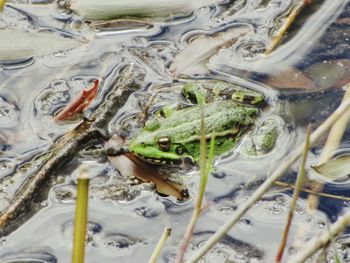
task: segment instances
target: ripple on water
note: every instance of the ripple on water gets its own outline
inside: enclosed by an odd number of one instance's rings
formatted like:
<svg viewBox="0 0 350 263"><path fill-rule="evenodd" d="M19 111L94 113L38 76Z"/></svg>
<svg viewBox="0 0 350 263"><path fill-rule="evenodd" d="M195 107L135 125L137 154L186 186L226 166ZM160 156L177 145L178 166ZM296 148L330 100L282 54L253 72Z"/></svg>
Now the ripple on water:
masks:
<svg viewBox="0 0 350 263"><path fill-rule="evenodd" d="M13 253L12 255L8 255L0 256L0 259L2 263L56 263L58 262L56 257L48 253L47 253L44 248L43 251L29 251L31 250L25 251L17 251L17 253Z"/></svg>
<svg viewBox="0 0 350 263"><path fill-rule="evenodd" d="M115 202L108 202L91 199L89 203L89 210L88 233L86 255L90 262L115 262L115 260L128 260L128 262L144 262L145 253L150 255L160 236L167 222L166 217L153 214L151 218L141 215L136 211L137 206L142 209L150 203L158 202L153 195L148 194L140 200L141 203L134 202L131 209L127 204L119 204ZM0 255L0 259L4 258L15 251L39 250L54 256L58 262L69 262L71 258L71 250L73 235L74 213L75 204L64 204L50 203L48 206L41 210L23 226L11 234L5 242L1 244ZM133 255L132 260L129 255Z"/></svg>

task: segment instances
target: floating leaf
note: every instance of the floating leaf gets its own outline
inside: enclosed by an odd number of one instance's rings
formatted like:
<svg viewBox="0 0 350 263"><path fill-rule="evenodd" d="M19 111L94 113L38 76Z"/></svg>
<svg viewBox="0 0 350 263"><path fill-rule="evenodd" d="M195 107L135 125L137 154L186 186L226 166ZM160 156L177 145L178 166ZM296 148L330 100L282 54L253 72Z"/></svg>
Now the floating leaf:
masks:
<svg viewBox="0 0 350 263"><path fill-rule="evenodd" d="M102 31L127 31L141 29L149 29L153 27L153 24L150 23L142 20L130 19L115 19L117 20L99 21L94 21L89 24L89 27L95 29Z"/></svg>
<svg viewBox="0 0 350 263"><path fill-rule="evenodd" d="M321 165L313 166L312 167L316 172L323 176L332 180L332 181L335 180L343 178L350 174L350 155L345 155L347 156L343 156L333 159L329 160L329 161L322 164Z"/></svg>
<svg viewBox="0 0 350 263"><path fill-rule="evenodd" d="M70 119L74 118L77 114L81 113L92 101L96 96L98 91L99 81L100 80L95 80L92 87L88 89L84 89L81 94L77 97L60 112L60 113L55 116L55 120L58 121Z"/></svg>
<svg viewBox="0 0 350 263"><path fill-rule="evenodd" d="M173 75L186 74L186 75L193 74L198 74L207 72L206 64L209 58L218 52L218 49L231 46L242 36L249 32L249 26L241 26L239 27L235 27L219 33L217 33L211 36L206 35L202 35L197 37L181 52L175 57L170 67L170 71L171 71Z"/></svg>
<svg viewBox="0 0 350 263"><path fill-rule="evenodd" d="M78 46L79 42L73 39L66 38L52 33L34 32L26 32L15 29L8 29L6 30L0 30L0 61L8 61L19 60L36 56L51 54L59 51L71 49Z"/></svg>
<svg viewBox="0 0 350 263"><path fill-rule="evenodd" d="M180 177L173 176L166 178L161 174L160 174L157 168L153 165L145 163L130 154L126 156L124 155L113 157L107 157L115 168L116 167L123 176L136 177L144 182L152 182L155 184L157 192L168 195L174 196L179 199L184 199L188 198L187 190L184 186ZM108 143L108 147L120 147L123 143L122 137L115 136L110 139Z"/></svg>
<svg viewBox="0 0 350 263"><path fill-rule="evenodd" d="M118 17L125 16L148 17L164 17L175 14L185 14L201 7L221 2L218 0L198 0L194 1L182 0L175 0L171 1L165 0L101 0L97 1L93 0L72 0L70 7L71 9L80 15L88 19L97 20L112 19Z"/></svg>

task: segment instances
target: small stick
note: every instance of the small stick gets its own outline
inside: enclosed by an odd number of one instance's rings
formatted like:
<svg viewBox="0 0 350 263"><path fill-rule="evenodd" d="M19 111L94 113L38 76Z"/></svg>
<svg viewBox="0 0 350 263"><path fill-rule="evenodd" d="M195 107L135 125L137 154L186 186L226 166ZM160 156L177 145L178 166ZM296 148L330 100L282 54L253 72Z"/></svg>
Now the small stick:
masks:
<svg viewBox="0 0 350 263"><path fill-rule="evenodd" d="M316 192L310 189L308 189L302 188L304 189L300 189L304 192L316 195L323 197L337 199L344 201L350 201L350 197L335 195L322 192ZM286 183L285 182L277 181L274 184L277 186L291 188L291 189L295 189L295 185Z"/></svg>
<svg viewBox="0 0 350 263"><path fill-rule="evenodd" d="M149 259L148 263L156 263L157 260L160 254L161 250L165 244L166 241L171 234L172 229L170 228L165 228L159 241L151 256L150 261Z"/></svg>
<svg viewBox="0 0 350 263"><path fill-rule="evenodd" d="M231 229L250 208L252 206L262 197L265 192L267 192L277 179L281 177L288 169L301 155L303 151L303 146L300 146L293 151L292 151L276 169L255 192L249 199L238 208L235 215L221 227L217 230L215 234L198 250L188 262L188 263L192 263L196 262L203 256ZM335 112L330 116L314 131L310 137L310 145L314 145L331 127L345 112L349 110L350 106L350 101L347 102L339 106Z"/></svg>
<svg viewBox="0 0 350 263"><path fill-rule="evenodd" d="M118 156L123 155L129 152L127 148L122 146L120 147L109 147L101 149L89 150L85 150L80 152L80 155L85 156L101 157L105 157Z"/></svg>
<svg viewBox="0 0 350 263"><path fill-rule="evenodd" d="M85 254L85 247L86 229L87 223L88 201L88 194L89 180L88 171L86 166L82 165L79 170L79 176L77 180L77 194L76 205L75 218L74 235L73 248L72 263L83 263Z"/></svg>
<svg viewBox="0 0 350 263"><path fill-rule="evenodd" d="M280 42L283 36L286 32L290 26L305 7L306 5L310 5L312 2L312 0L303 0L297 4L292 10L285 22L279 29L276 33L272 40L270 44L266 49L264 55L269 55Z"/></svg>
<svg viewBox="0 0 350 263"><path fill-rule="evenodd" d="M304 262L317 251L324 246L330 243L335 236L336 236L344 230L350 223L350 211L348 211L345 215L339 218L336 222L332 224L330 228L326 230L321 234L317 236L316 236L310 240L305 244L303 246L304 249L295 255L293 255L292 259L289 260L288 263L300 263Z"/></svg>
<svg viewBox="0 0 350 263"><path fill-rule="evenodd" d="M282 240L280 244L280 246L278 250L275 262L280 263L282 259L285 248L287 241L291 224L292 222L295 210L297 201L298 199L304 183L305 171L305 166L308 153L310 145L310 127L309 125L307 132L305 143L305 146L297 178L295 189L293 194L293 198L291 203L287 221L284 231Z"/></svg>

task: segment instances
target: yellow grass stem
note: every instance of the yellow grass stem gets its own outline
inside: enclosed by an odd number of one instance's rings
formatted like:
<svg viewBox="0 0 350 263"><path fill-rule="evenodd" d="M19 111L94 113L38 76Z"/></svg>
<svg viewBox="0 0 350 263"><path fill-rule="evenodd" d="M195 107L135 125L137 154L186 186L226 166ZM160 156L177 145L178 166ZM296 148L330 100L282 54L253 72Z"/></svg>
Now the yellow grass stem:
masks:
<svg viewBox="0 0 350 263"><path fill-rule="evenodd" d="M2 11L4 6L6 2L6 0L0 0L0 11Z"/></svg>
<svg viewBox="0 0 350 263"><path fill-rule="evenodd" d="M211 171L212 163L214 157L215 149L215 136L211 137L208 159L207 157L207 153L206 136L204 119L203 106L201 103L200 128L201 133L200 142L200 180L199 193L197 197L196 204L189 223L185 232L182 243L180 247L179 252L176 259L176 263L180 263L184 262L184 257L187 247L192 236L193 232L196 222L202 211L202 203L210 171Z"/></svg>
<svg viewBox="0 0 350 263"><path fill-rule="evenodd" d="M311 1L301 0L301 2L299 3L294 7L284 23L279 29L276 33L272 40L270 44L266 49L265 51L265 55L267 55L271 53L274 49L281 41L284 35L294 21L304 8L306 5L311 4Z"/></svg>
<svg viewBox="0 0 350 263"><path fill-rule="evenodd" d="M206 176L206 164L207 154L206 139L206 135L204 119L204 112L203 105L201 102L200 113L200 161L199 166L200 164L200 183L199 194L197 198L196 205L196 209L200 209L202 205L202 201L204 196L207 179Z"/></svg>
<svg viewBox="0 0 350 263"><path fill-rule="evenodd" d="M302 154L303 150L303 146L299 146L294 150L280 163L276 169L254 193L254 194L249 197L247 201L240 205L233 216L223 225L222 225L206 243L200 247L198 251L189 259L188 263L192 263L196 262L202 258L217 242L223 238L226 234L257 201L262 197L265 192L269 190L276 180L282 176L289 168ZM347 102L339 106L336 111L315 130L310 137L310 145L314 145L332 126L342 115L350 109L350 101Z"/></svg>
<svg viewBox="0 0 350 263"><path fill-rule="evenodd" d="M171 234L172 229L170 228L165 228L159 241L151 256L150 261L149 259L148 263L156 263L157 260L163 247L164 246L166 241Z"/></svg>
<svg viewBox="0 0 350 263"><path fill-rule="evenodd" d="M335 122L330 131L327 140L323 149L320 156L318 164L320 165L328 161L332 158L335 151L338 147L341 141L348 124L350 117L350 109L341 116L337 122ZM309 211L315 210L318 205L319 199L317 195L312 194L308 196L308 203ZM315 182L311 185L311 189L316 192L322 192L324 184L319 182ZM346 91L343 97L342 103L340 104L344 104L350 100L350 82L346 86Z"/></svg>
<svg viewBox="0 0 350 263"><path fill-rule="evenodd" d="M276 263L277 263L281 262L288 237L290 228L293 218L296 206L297 201L298 199L304 183L305 173L305 166L308 153L310 146L310 125L308 128L306 137L304 150L301 163L300 165L294 192L293 194L293 198L291 203L287 221L283 234L282 240L279 247L276 258Z"/></svg>
<svg viewBox="0 0 350 263"><path fill-rule="evenodd" d="M85 254L85 247L86 229L87 223L88 201L88 192L89 182L88 171L86 166L80 166L79 176L77 180L77 192L76 205L75 218L74 235L73 248L72 263L83 263Z"/></svg>

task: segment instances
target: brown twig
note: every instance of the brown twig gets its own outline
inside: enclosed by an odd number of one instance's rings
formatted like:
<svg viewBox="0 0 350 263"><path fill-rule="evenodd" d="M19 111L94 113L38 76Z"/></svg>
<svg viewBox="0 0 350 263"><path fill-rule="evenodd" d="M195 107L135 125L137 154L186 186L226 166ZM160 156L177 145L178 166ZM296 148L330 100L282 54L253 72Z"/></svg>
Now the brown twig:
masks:
<svg viewBox="0 0 350 263"><path fill-rule="evenodd" d="M284 252L288 237L290 228L293 218L296 206L297 201L299 197L304 181L305 173L305 165L310 145L310 125L308 128L306 137L304 150L301 163L298 174L297 178L296 185L293 196L292 203L291 203L287 221L283 234L282 240L280 244L280 246L278 250L275 262L280 263Z"/></svg>
<svg viewBox="0 0 350 263"><path fill-rule="evenodd" d="M265 51L265 55L267 55L271 53L274 49L281 41L281 40L286 32L297 17L305 7L306 6L311 4L313 0L302 0L294 7L284 23L279 29L276 33L272 40L270 44L266 49Z"/></svg>
<svg viewBox="0 0 350 263"><path fill-rule="evenodd" d="M323 197L337 199L344 201L350 201L350 197L336 195L324 193L322 192L316 192L310 189L303 188L302 191L303 192L304 192L320 196L321 197ZM284 187L292 189L295 189L295 185L286 183L285 182L277 181L274 184L277 186Z"/></svg>
<svg viewBox="0 0 350 263"><path fill-rule="evenodd" d="M92 140L101 137L100 131L104 129L109 121L114 115L120 106L124 104L126 98L136 87L131 78L132 66L126 66L122 72L126 75L119 76L112 81L110 90L103 104L95 112L91 121L84 120L78 127L62 136L55 144L50 152L48 152L39 164L32 159L28 162L31 169L29 170L31 175L28 180L24 183L22 188L17 191L16 195L8 206L2 212L0 216L0 236L6 235L10 231L14 230L21 221L13 221L20 216L24 216L30 212L26 209L29 204L31 204L33 197L38 190L55 172L63 163L92 142ZM18 174L21 175L21 171L17 171Z"/></svg>

